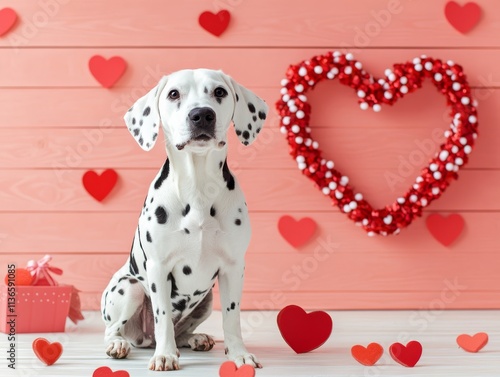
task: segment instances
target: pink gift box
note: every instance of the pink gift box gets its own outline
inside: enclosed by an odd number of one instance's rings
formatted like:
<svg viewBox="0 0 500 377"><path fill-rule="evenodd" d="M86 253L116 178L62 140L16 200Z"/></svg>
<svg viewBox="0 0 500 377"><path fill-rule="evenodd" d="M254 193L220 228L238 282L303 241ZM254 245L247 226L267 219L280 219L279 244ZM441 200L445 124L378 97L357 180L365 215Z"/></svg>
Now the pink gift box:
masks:
<svg viewBox="0 0 500 377"><path fill-rule="evenodd" d="M17 286L15 298L15 313L11 312L8 301L8 287L3 284L0 288L0 332L9 333L11 328L10 320L15 319L15 333L61 332L64 332L66 320L69 310L72 291L72 286ZM16 318L9 315L16 314Z"/></svg>

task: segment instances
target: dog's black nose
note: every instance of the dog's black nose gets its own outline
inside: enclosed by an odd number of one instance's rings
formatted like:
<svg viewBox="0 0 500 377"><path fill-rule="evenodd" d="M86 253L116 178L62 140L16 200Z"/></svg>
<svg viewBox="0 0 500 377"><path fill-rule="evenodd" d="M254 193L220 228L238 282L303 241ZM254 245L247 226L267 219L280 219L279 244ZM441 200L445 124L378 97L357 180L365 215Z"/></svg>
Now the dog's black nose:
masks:
<svg viewBox="0 0 500 377"><path fill-rule="evenodd" d="M214 111L210 108L206 107L200 108L195 108L189 112L188 117L191 125L199 129L202 129L208 132L213 132L215 125L216 115Z"/></svg>

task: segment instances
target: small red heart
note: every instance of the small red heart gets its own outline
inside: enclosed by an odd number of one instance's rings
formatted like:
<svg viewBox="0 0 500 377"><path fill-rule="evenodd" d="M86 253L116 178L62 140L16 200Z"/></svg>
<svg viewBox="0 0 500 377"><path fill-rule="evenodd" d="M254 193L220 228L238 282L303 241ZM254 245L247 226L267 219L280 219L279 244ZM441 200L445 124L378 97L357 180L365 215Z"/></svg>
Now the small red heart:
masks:
<svg viewBox="0 0 500 377"><path fill-rule="evenodd" d="M118 177L117 173L112 169L107 169L100 175L93 171L88 171L83 175L82 180L84 186L88 193L97 200L101 202L105 199L114 187L117 181Z"/></svg>
<svg viewBox="0 0 500 377"><path fill-rule="evenodd" d="M119 370L114 372L108 367L104 366L96 369L93 373L92 377L130 377L129 373L127 371L121 370Z"/></svg>
<svg viewBox="0 0 500 377"><path fill-rule="evenodd" d="M280 311L277 318L278 327L282 336L287 344L297 353L306 353L318 348L324 344L330 336L333 328L333 323L331 318L326 312L318 311L307 313L300 307L295 305L289 305Z"/></svg>
<svg viewBox="0 0 500 377"><path fill-rule="evenodd" d="M435 239L445 246L448 246L454 242L460 235L465 225L464 220L462 216L458 214L452 214L446 217L439 214L432 214L427 217L426 221L426 225L428 229Z"/></svg>
<svg viewBox="0 0 500 377"><path fill-rule="evenodd" d="M4 8L0 10L0 37L2 36L11 30L17 21L18 17L16 12L13 9L9 8Z"/></svg>
<svg viewBox="0 0 500 377"><path fill-rule="evenodd" d="M468 352L475 353L482 349L488 342L488 335L483 332L476 334L472 336L465 334L459 335L457 338L457 344L463 349Z"/></svg>
<svg viewBox="0 0 500 377"><path fill-rule="evenodd" d="M445 9L445 16L448 21L455 29L464 34L468 32L477 25L481 17L481 9L478 4L471 2L467 3L463 6L453 1L451 1L446 4Z"/></svg>
<svg viewBox="0 0 500 377"><path fill-rule="evenodd" d="M125 72L127 65L125 61L122 57L116 56L112 57L108 60L101 56L95 54L89 61L89 67L90 71L96 80L105 88L111 88L122 76Z"/></svg>
<svg viewBox="0 0 500 377"><path fill-rule="evenodd" d="M366 348L361 345L356 345L351 348L351 353L354 359L363 365L368 366L372 366L380 359L383 354L383 348L380 344L376 343L370 343Z"/></svg>
<svg viewBox="0 0 500 377"><path fill-rule="evenodd" d="M222 364L219 370L219 377L255 377L255 370L252 366L248 365L244 365L239 368L238 369L235 363L231 361L227 361Z"/></svg>
<svg viewBox="0 0 500 377"><path fill-rule="evenodd" d="M316 223L313 219L306 217L301 219L297 221L292 217L288 215L280 217L278 224L278 228L280 233L285 240L293 246L297 248L303 245L309 241L314 234L316 229Z"/></svg>
<svg viewBox="0 0 500 377"><path fill-rule="evenodd" d="M203 12L199 17L199 23L205 30L218 37L226 30L229 24L231 15L228 10L222 10L215 14L211 12L207 11Z"/></svg>
<svg viewBox="0 0 500 377"><path fill-rule="evenodd" d="M33 341L32 346L34 352L37 357L44 363L49 366L53 364L58 360L62 353L63 349L62 345L58 342L51 343L47 340L43 338L38 338Z"/></svg>
<svg viewBox="0 0 500 377"><path fill-rule="evenodd" d="M417 341L411 341L405 346L400 343L395 343L391 345L389 350L392 357L395 361L402 365L406 367L414 367L419 360L422 354L422 345Z"/></svg>

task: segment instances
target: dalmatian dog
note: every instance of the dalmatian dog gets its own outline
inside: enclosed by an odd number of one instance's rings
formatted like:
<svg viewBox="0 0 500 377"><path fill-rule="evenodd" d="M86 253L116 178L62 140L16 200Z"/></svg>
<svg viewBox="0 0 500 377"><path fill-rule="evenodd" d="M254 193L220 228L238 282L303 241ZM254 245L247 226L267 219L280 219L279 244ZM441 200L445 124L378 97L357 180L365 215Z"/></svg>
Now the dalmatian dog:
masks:
<svg viewBox="0 0 500 377"><path fill-rule="evenodd" d="M160 126L163 130L168 158L151 184L141 212L129 256L126 262L114 275L102 295L101 308L105 326L106 353L111 357L119 359L127 357L131 347L155 347L155 352L149 363L149 370L163 371L179 369L179 348L188 347L197 351L208 351L216 344L210 336L193 332L210 314L212 307L212 288L218 279L222 308L224 338L227 357L239 366L246 364L256 367L262 367L256 357L248 352L242 340L240 324L240 300L242 292L244 269L244 256L250 240L251 230L246 202L240 186L227 165L227 132L232 122L239 140L245 145L251 144L262 129L269 108L264 101L220 71L197 69L178 71L162 78L156 87L137 101L124 117L128 129L142 149L150 151L158 138Z"/></svg>

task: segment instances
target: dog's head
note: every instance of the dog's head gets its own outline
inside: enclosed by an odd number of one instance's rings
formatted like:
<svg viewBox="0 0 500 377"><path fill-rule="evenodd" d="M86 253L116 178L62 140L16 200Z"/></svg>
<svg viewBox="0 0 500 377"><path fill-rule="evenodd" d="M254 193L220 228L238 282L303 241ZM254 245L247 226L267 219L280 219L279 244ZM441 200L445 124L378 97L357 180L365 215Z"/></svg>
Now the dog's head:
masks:
<svg viewBox="0 0 500 377"><path fill-rule="evenodd" d="M162 78L156 87L137 101L124 117L127 127L135 139L144 150L149 151L154 145L158 136L160 123L163 127L167 143L179 150L203 151L209 148L223 148L227 141L227 131L232 120L239 139L245 146L251 144L262 129L268 110L266 103L249 90L240 85L221 71L203 69L178 71Z"/></svg>

